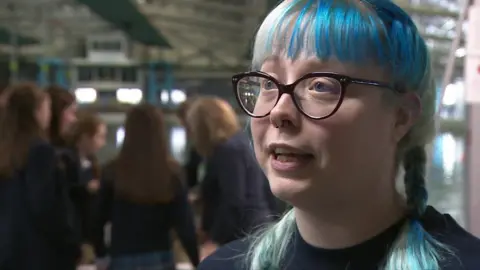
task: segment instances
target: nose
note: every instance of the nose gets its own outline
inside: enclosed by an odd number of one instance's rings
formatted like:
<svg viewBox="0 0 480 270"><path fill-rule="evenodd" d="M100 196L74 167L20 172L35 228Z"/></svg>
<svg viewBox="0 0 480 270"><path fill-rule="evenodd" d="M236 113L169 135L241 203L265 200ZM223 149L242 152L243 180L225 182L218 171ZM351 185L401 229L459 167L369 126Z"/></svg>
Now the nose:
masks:
<svg viewBox="0 0 480 270"><path fill-rule="evenodd" d="M291 96L287 94L283 94L280 98L275 106L270 113L270 121L273 126L277 128L286 128L299 127L301 122L301 114L296 107Z"/></svg>

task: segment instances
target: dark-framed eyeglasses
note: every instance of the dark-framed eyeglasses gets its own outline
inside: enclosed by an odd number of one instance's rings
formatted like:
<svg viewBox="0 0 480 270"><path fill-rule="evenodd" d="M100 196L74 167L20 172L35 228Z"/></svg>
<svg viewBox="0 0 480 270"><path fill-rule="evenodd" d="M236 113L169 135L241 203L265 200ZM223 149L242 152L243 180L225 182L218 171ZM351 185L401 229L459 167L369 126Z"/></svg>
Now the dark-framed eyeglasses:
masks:
<svg viewBox="0 0 480 270"><path fill-rule="evenodd" d="M398 93L403 93L403 91L397 89L386 83L376 81L354 78L336 73L320 72L308 73L289 85L281 84L278 80L266 73L257 71L253 71L234 75L232 81L234 93L237 100L242 109L251 117L258 118L268 116L283 94L290 95L295 105L300 112L311 119L319 120L327 118L333 115L340 107L344 99L347 86L353 84L369 85L374 87L385 88Z"/></svg>

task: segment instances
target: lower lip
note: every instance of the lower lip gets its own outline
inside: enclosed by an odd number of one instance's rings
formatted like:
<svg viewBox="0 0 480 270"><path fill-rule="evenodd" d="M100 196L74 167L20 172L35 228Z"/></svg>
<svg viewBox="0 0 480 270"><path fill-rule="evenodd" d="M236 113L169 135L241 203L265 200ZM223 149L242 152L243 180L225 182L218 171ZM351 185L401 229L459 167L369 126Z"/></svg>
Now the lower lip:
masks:
<svg viewBox="0 0 480 270"><path fill-rule="evenodd" d="M270 160L271 166L274 170L282 172L290 172L298 170L303 168L309 164L312 161L313 157L311 156L299 156L295 158L288 161L280 161L276 159L274 155L270 155Z"/></svg>

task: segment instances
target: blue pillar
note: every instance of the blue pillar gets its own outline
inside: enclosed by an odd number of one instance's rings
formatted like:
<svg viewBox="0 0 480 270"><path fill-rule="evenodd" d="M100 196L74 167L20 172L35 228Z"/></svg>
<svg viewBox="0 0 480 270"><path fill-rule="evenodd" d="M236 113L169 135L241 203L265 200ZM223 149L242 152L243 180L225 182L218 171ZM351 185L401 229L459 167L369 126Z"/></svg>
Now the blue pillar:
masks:
<svg viewBox="0 0 480 270"><path fill-rule="evenodd" d="M49 66L44 59L39 59L37 62L37 63L39 67L39 71L37 77L37 84L41 87L45 87L48 85L49 81L48 77L49 70Z"/></svg>
<svg viewBox="0 0 480 270"><path fill-rule="evenodd" d="M50 58L43 58L38 60L39 69L39 73L37 77L37 82L40 87L45 87L51 84L55 84L64 88L68 90L69 84L67 77L67 71L68 67L62 59ZM54 81L50 81L50 77L49 74L52 67L55 67Z"/></svg>
<svg viewBox="0 0 480 270"><path fill-rule="evenodd" d="M169 63L163 62L162 65L164 73L164 85L163 89L166 89L168 93L169 97L169 101L167 105L168 107L172 107L173 104L171 102L171 90L173 89L174 81L173 69L171 64Z"/></svg>
<svg viewBox="0 0 480 270"><path fill-rule="evenodd" d="M159 95L162 90L167 90L170 98L171 91L173 87L174 81L173 69L170 63L162 62L153 62L149 63L148 70L148 77L147 75L148 82L147 101L156 105L158 105L160 100ZM163 77L164 81L160 84L158 80L158 67L163 73ZM168 107L172 106L170 99L169 98L169 102L165 105Z"/></svg>
<svg viewBox="0 0 480 270"><path fill-rule="evenodd" d="M55 75L55 84L67 89L69 88L69 84L67 80L67 65L61 60L57 60L59 61L55 61L54 65L56 66Z"/></svg>

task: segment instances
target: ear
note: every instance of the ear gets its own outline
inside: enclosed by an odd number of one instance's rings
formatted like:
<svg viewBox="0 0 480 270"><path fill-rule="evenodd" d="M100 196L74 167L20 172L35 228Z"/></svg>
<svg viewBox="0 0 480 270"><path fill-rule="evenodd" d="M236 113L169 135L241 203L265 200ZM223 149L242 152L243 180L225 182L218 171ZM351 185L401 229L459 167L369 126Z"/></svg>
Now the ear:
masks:
<svg viewBox="0 0 480 270"><path fill-rule="evenodd" d="M405 136L415 123L421 115L422 111L422 107L420 97L415 93L410 92L403 95L400 99L398 104L396 113L395 130L394 136L397 143Z"/></svg>

